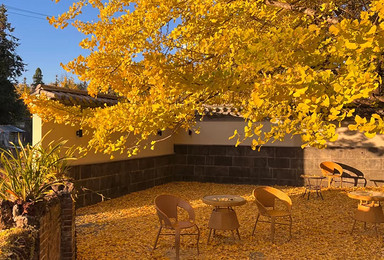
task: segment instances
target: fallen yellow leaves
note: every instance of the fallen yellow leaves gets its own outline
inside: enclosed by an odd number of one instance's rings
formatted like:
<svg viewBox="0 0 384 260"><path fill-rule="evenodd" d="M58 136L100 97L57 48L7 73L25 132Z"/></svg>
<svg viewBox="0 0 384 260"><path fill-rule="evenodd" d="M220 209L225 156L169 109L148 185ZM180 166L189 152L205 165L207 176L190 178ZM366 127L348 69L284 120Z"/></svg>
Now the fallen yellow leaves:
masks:
<svg viewBox="0 0 384 260"><path fill-rule="evenodd" d="M358 201L347 197L348 189L332 189L323 191L324 201L312 195L309 201L301 196L305 188L278 187L289 194L293 202L293 219L292 240L288 241L288 227L277 225L274 245L269 241L270 225L265 223L258 224L255 235L251 237L252 229L256 218L257 208L251 195L254 185L245 185L175 182L131 194L77 210L76 224L77 236L77 259L175 259L174 240L172 236L161 236L158 244L158 248L152 252L153 245L158 226L158 219L153 204L154 198L160 194L172 194L188 200L194 208L196 215L196 221L201 230L200 255L197 255L194 237L181 237L180 259L258 259L263 257L270 259L384 259L383 227L379 225L379 237L376 237L373 226L368 223L365 231L362 222L357 224L353 234L350 233L353 222L353 212L357 207ZM233 240L229 231L217 231L214 238L207 246L208 231L208 223L212 208L201 201L204 195L225 194L240 195L248 201L244 206L234 207L241 225L239 230L242 240Z"/></svg>

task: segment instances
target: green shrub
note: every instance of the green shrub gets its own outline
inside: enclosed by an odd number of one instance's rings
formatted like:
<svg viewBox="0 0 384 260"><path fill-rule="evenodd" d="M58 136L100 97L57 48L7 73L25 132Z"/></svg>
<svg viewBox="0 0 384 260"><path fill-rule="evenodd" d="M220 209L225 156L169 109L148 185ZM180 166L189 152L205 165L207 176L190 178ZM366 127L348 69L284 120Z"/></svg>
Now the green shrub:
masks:
<svg viewBox="0 0 384 260"><path fill-rule="evenodd" d="M33 146L29 145L24 146L19 139L18 145L13 144L13 149L9 150L1 149L0 163L3 165L0 171L0 198L4 200L15 201L20 200L26 202L39 202L51 190L51 186L62 182L66 178L66 174L69 168L68 161L73 159L73 149L65 149L65 140L56 144L51 143L45 148L39 143Z"/></svg>
<svg viewBox="0 0 384 260"><path fill-rule="evenodd" d="M13 228L0 231L0 260L11 259L33 259L35 252L35 246L37 235L38 234L36 230L32 228L27 229L17 228Z"/></svg>

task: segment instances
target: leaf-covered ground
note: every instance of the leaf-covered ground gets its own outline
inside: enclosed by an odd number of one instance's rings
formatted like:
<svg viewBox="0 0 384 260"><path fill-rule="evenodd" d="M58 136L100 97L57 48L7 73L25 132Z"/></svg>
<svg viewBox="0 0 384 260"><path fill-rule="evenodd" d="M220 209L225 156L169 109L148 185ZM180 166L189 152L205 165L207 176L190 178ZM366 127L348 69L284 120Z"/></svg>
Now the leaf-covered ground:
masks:
<svg viewBox="0 0 384 260"><path fill-rule="evenodd" d="M200 255L197 255L194 237L185 236L181 238L180 259L257 259L261 258L266 259L384 259L384 225L379 225L379 238L375 234L373 225L368 224L365 230L363 223L358 222L353 233L350 232L353 222L353 212L357 207L358 201L348 197L346 193L352 189L335 189L323 191L324 201L314 195L308 200L302 197L305 188L279 187L291 196L293 203L293 220L292 239L288 242L288 227L279 225L276 229L275 244L271 243L269 239L270 231L270 224L264 223L259 223L254 237L250 236L257 214L257 208L251 195L254 185L244 185L178 182L159 186L100 203L95 205L78 209L76 218L77 240L77 259L175 259L174 236L160 236L157 250L151 251L158 228L158 220L153 203L155 197L160 194L171 194L179 196L189 201L195 210L197 223L201 230L200 249ZM230 194L243 196L247 200L247 204L235 208L240 224L241 241L231 239L231 231L217 231L218 235L207 245L208 231L208 222L213 207L203 203L201 197L213 194Z"/></svg>

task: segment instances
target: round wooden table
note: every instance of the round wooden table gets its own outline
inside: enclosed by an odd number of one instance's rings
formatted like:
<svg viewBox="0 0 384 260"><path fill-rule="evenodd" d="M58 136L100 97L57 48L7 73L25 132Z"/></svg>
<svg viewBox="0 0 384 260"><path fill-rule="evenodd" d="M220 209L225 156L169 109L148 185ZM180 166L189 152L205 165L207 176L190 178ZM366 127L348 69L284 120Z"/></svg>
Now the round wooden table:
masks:
<svg viewBox="0 0 384 260"><path fill-rule="evenodd" d="M364 226L366 227L366 223L373 223L375 226L376 235L378 235L377 227L377 223L384 223L384 216L381 204L379 203L384 200L384 193L380 192L372 191L354 191L347 194L350 198L359 200L358 208L355 211L354 217L354 221L351 233L353 232L355 225L356 221L360 221L364 222Z"/></svg>
<svg viewBox="0 0 384 260"><path fill-rule="evenodd" d="M210 229L207 243L209 243L212 231L213 229L213 237L216 230L229 230L232 232L232 236L234 239L234 235L233 231L236 230L239 240L240 236L238 229L240 225L238 221L236 213L232 207L244 205L246 202L246 200L240 196L232 195L209 195L211 196L206 196L202 199L204 203L214 206L214 208L211 214L208 226Z"/></svg>
<svg viewBox="0 0 384 260"><path fill-rule="evenodd" d="M311 190L312 191L316 191L317 196L322 198L321 199L323 200L323 197L321 192L322 184L322 180L326 178L324 176L312 175L301 175L300 177L304 179L304 184L305 190L303 196L304 198L306 194L308 191L308 195L307 200L309 200Z"/></svg>

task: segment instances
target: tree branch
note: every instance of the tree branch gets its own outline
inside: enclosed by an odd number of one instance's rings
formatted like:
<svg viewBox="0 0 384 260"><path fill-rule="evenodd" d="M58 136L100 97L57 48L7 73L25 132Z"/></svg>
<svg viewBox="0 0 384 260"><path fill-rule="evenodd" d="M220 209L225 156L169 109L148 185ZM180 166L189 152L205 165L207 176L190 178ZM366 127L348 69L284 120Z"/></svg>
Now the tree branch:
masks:
<svg viewBox="0 0 384 260"><path fill-rule="evenodd" d="M275 1L273 0L266 0L265 3L267 5L276 7L287 10L291 11L300 12L309 16L314 17L316 16L316 12L315 10L310 8L302 7L287 3ZM328 23L335 24L339 22L340 21L336 18L332 18L328 17L326 20Z"/></svg>

